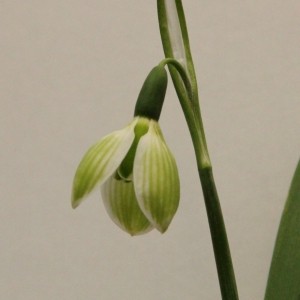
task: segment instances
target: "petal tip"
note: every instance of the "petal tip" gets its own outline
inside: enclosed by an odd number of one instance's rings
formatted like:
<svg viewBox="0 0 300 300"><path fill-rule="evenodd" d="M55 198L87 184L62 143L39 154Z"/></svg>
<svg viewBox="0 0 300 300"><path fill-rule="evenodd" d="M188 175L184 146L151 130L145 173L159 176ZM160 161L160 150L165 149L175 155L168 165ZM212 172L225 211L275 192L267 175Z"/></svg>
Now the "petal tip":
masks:
<svg viewBox="0 0 300 300"><path fill-rule="evenodd" d="M79 203L73 202L72 200L71 205L73 209L76 209L79 205Z"/></svg>
<svg viewBox="0 0 300 300"><path fill-rule="evenodd" d="M164 234L167 230L169 226L169 222L168 224L156 224L154 225L156 229L157 230L162 234Z"/></svg>
<svg viewBox="0 0 300 300"><path fill-rule="evenodd" d="M73 191L71 199L71 205L73 209L76 209L80 204L82 200L82 198L75 195L77 194Z"/></svg>

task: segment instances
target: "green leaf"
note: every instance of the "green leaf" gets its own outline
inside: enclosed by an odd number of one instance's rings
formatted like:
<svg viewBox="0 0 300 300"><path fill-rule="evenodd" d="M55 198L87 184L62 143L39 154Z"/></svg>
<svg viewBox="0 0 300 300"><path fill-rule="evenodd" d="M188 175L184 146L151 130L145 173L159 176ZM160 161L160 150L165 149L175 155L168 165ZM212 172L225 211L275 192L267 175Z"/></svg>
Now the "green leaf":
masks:
<svg viewBox="0 0 300 300"><path fill-rule="evenodd" d="M300 162L299 160L291 185L288 196L282 216L275 245L267 286L265 297L265 300L300 300Z"/></svg>

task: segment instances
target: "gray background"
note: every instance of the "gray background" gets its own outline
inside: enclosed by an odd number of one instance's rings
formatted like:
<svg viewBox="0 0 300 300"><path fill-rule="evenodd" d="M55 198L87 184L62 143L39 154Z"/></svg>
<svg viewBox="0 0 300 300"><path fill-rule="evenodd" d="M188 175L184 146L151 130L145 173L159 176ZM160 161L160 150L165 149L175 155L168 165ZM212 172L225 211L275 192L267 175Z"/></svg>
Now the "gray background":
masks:
<svg viewBox="0 0 300 300"><path fill-rule="evenodd" d="M195 299L214 300L220 297L204 204L195 166L193 151L187 128L172 85L170 83L161 119L161 124L165 137L177 160L181 179L181 200L179 209L168 231L163 235L153 232L141 237L132 238L118 229L109 219L101 202L98 190L74 212L69 204L72 180L77 164L88 147L104 135L125 125L131 120L136 97L148 71L163 58L157 21L155 1L67 0L1 0L0 5L0 82L1 86L0 135L0 193L1 199L0 222L0 298L8 300L53 299L86 299L90 300L147 299L170 300ZM241 299L247 300L262 299L275 236L291 177L299 157L300 149L299 57L300 3L296 0L260 0L228 1L184 0L194 60L199 82L203 115L212 162L226 222Z"/></svg>

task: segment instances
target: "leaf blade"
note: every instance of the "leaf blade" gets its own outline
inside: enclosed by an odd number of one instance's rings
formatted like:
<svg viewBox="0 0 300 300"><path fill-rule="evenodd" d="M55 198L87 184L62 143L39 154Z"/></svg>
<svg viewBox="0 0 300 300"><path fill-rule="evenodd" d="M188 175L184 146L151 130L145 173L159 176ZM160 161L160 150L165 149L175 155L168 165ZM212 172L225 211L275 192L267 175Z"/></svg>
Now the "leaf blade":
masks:
<svg viewBox="0 0 300 300"><path fill-rule="evenodd" d="M293 177L288 196L282 215L276 240L266 289L265 300L286 300L284 299L296 300L300 299L300 161L299 161Z"/></svg>

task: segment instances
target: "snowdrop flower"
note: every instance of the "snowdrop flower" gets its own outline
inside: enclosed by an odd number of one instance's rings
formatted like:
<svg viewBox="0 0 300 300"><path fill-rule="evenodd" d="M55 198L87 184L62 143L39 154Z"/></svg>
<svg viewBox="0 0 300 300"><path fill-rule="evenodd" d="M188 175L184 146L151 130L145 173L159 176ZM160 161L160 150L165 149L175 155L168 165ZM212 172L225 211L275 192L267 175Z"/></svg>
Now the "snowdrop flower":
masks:
<svg viewBox="0 0 300 300"><path fill-rule="evenodd" d="M74 178L72 200L72 205L75 209L81 202L96 186L100 185L102 197L107 211L112 220L121 228L132 235L144 234L154 228L163 233L168 227L178 207L180 190L179 185L179 178L175 160L164 140L158 121L167 85L167 74L163 67L156 67L151 71L146 80L139 95L135 110L135 116L128 126L106 136L88 150L79 165Z"/></svg>

